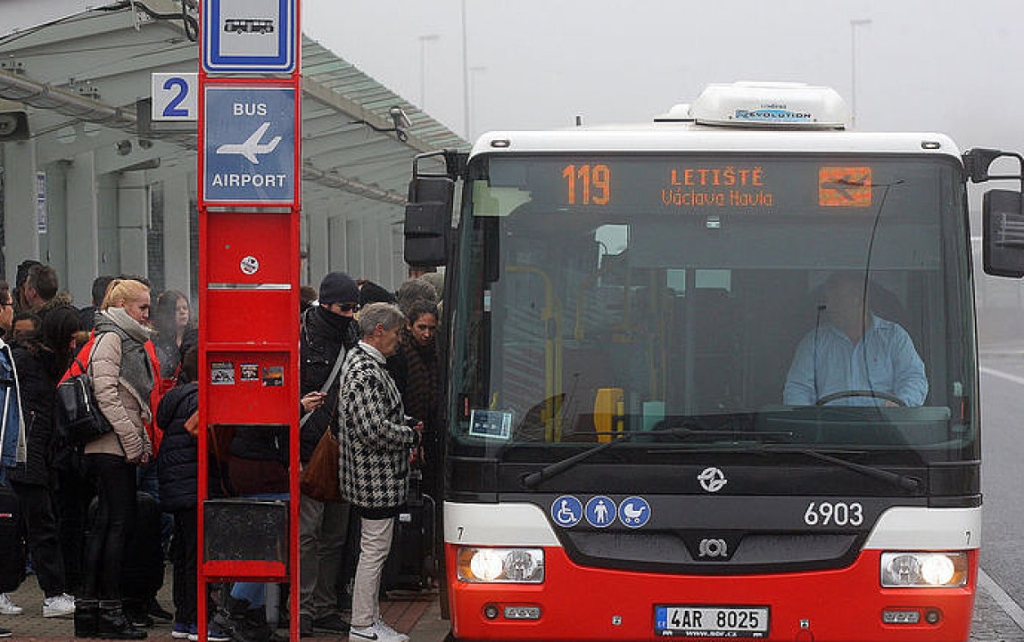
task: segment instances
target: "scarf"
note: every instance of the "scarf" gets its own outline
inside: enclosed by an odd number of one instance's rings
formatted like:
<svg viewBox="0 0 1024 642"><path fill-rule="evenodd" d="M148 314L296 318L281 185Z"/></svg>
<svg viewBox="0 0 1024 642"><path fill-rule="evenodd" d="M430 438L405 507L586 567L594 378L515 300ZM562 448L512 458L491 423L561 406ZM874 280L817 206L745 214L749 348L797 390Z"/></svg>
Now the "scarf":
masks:
<svg viewBox="0 0 1024 642"><path fill-rule="evenodd" d="M149 404L150 394L154 385L154 378L149 357L145 350L145 344L150 338L151 331L130 316L123 308L112 307L97 314L96 339L97 343L105 332L114 332L120 336L122 344L120 379L132 392L145 410L144 415L150 413Z"/></svg>

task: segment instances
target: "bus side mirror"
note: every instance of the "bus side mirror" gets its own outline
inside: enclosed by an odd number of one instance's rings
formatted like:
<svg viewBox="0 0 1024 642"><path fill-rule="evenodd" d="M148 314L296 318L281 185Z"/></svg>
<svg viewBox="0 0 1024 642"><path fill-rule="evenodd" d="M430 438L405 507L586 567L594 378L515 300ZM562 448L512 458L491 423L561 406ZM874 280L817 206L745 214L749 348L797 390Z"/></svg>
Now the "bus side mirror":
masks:
<svg viewBox="0 0 1024 642"><path fill-rule="evenodd" d="M1024 277L1024 216L1022 212L1021 193L1009 190L990 190L983 195L983 266L985 273L996 276L1019 278Z"/></svg>
<svg viewBox="0 0 1024 642"><path fill-rule="evenodd" d="M446 264L450 236L454 189L454 180L444 176L418 176L411 179L409 191L409 202L405 211L404 234L404 257L407 264L416 267L434 267Z"/></svg>

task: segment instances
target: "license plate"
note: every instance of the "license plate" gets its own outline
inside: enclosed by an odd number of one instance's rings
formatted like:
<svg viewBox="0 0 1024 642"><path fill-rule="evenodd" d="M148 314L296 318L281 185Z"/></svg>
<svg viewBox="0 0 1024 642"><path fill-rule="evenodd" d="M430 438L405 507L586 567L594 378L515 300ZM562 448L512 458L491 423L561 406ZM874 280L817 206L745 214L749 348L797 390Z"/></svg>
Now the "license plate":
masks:
<svg viewBox="0 0 1024 642"><path fill-rule="evenodd" d="M681 605L655 605L655 634L659 636L672 637L707 638L767 638L769 630L769 606L703 606Z"/></svg>

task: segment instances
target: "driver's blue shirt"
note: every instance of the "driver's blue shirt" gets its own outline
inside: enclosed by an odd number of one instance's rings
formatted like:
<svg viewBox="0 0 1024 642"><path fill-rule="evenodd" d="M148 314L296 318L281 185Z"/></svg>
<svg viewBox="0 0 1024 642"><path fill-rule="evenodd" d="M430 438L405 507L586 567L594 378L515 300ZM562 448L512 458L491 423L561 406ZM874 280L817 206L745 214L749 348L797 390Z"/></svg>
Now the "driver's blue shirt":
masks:
<svg viewBox="0 0 1024 642"><path fill-rule="evenodd" d="M791 405L814 405L817 400L830 394L843 391L872 391L889 393L899 398L908 406L922 406L929 391L923 362L917 352L909 335L899 324L871 315L871 323L861 339L855 346L846 334L829 322L822 323L818 330L811 330L798 345L784 388L784 403ZM851 396L831 402L838 405L884 405L885 399L864 396Z"/></svg>

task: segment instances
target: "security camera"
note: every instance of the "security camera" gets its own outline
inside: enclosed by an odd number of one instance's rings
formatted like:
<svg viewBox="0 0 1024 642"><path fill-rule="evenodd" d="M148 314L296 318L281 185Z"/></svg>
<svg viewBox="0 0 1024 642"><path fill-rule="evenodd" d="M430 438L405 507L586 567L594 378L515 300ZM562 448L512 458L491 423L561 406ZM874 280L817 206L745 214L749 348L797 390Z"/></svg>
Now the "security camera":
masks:
<svg viewBox="0 0 1024 642"><path fill-rule="evenodd" d="M396 129L407 129L412 127L412 124L409 118L402 108L397 106L394 106L389 109L389 114L393 122Z"/></svg>
<svg viewBox="0 0 1024 642"><path fill-rule="evenodd" d="M378 132L395 132L396 136L400 141L405 142L408 140L408 133L404 130L412 127L412 123L402 108L398 106L393 106L387 111L394 126L390 128L382 128L377 126L371 122L364 119L349 122L352 124L363 124Z"/></svg>
<svg viewBox="0 0 1024 642"><path fill-rule="evenodd" d="M30 135L28 115L23 105L12 101L0 100L0 142L29 140Z"/></svg>

